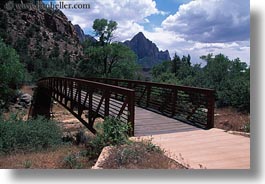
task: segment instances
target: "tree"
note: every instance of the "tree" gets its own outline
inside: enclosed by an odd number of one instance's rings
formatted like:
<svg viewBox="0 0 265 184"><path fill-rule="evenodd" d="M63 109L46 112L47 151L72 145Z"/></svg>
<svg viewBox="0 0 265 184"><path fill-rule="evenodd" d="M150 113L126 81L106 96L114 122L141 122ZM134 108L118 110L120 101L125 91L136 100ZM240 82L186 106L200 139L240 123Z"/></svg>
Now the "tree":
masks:
<svg viewBox="0 0 265 184"><path fill-rule="evenodd" d="M130 78L134 78L134 75L137 69L136 61L136 57L134 53L127 47L119 43L111 43L103 47L99 46L90 46L85 49L85 54L87 59L81 61L78 68L82 77L103 77Z"/></svg>
<svg viewBox="0 0 265 184"><path fill-rule="evenodd" d="M213 57L213 55L202 56L201 58L207 62L207 65L203 68L204 72L204 81L202 86L205 87L215 89L217 93L217 105L220 107L227 106L231 106L235 107L240 110L244 110L249 111L250 107L250 76L249 69L247 64L240 61L238 58L234 60L228 60L230 59L222 54L220 54Z"/></svg>
<svg viewBox="0 0 265 184"><path fill-rule="evenodd" d="M177 71L179 70L181 63L180 57L175 53L174 57L172 61L172 73L176 74L174 75L177 76Z"/></svg>
<svg viewBox="0 0 265 184"><path fill-rule="evenodd" d="M97 19L94 21L93 28L96 34L99 38L99 42L101 46L104 46L106 44L110 44L112 40L113 36L113 32L117 29L117 22L111 20L109 21L105 19Z"/></svg>
<svg viewBox="0 0 265 184"><path fill-rule="evenodd" d="M108 71L106 77L116 78L127 79L134 79L137 73L136 73L140 68L136 63L136 55L127 47L120 43L115 43L111 44L111 52L108 58Z"/></svg>
<svg viewBox="0 0 265 184"><path fill-rule="evenodd" d="M190 66L191 64L191 58L189 54L187 55L189 56L183 56L182 59L182 63L183 63Z"/></svg>
<svg viewBox="0 0 265 184"><path fill-rule="evenodd" d="M103 73L106 74L108 73L108 51L110 51L109 44L110 46L113 37L113 33L117 28L117 23L114 21L109 21L105 19L96 19L93 24L93 28L96 34L96 36L99 36L99 43L101 47L102 45L105 55L104 59L103 57L104 65L104 69Z"/></svg>
<svg viewBox="0 0 265 184"><path fill-rule="evenodd" d="M137 69L136 61L136 57L132 50L120 43L112 42L113 33L117 28L117 23L114 21L109 21L105 19L96 19L93 24L93 28L97 36L99 36L99 40L97 43L87 42L83 43L84 50L85 56L83 60L79 62L77 76L82 77L109 77L133 79L135 76Z"/></svg>
<svg viewBox="0 0 265 184"><path fill-rule="evenodd" d="M164 73L171 73L175 74L175 69L174 71L172 68L172 63L170 61L166 61L162 63L154 66L152 69L152 72L151 72L154 79L159 78L159 76L163 74ZM174 72L172 72L173 70Z"/></svg>
<svg viewBox="0 0 265 184"><path fill-rule="evenodd" d="M8 46L4 43L2 39L0 39L0 106L1 108L7 105L10 101L15 93L16 90L22 82L24 78L25 71L24 67L19 61L19 57L14 49Z"/></svg>

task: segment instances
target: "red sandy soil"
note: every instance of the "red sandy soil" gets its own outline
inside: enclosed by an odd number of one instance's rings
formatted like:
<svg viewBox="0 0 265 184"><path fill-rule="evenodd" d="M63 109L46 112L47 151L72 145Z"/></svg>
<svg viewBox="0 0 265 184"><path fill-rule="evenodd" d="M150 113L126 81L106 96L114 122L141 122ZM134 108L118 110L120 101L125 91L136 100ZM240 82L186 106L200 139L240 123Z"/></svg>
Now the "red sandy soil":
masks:
<svg viewBox="0 0 265 184"><path fill-rule="evenodd" d="M247 113L239 112L235 109L231 108L221 108L215 110L215 127L218 128L223 129L227 131L244 131L244 126L248 123L250 122L250 115Z"/></svg>

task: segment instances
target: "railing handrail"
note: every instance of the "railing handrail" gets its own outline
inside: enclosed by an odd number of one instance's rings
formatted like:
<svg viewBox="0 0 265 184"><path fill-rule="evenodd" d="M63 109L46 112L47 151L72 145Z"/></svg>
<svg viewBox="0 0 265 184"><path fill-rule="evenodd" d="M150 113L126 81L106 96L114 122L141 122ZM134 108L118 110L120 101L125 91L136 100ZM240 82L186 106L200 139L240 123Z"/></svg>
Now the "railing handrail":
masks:
<svg viewBox="0 0 265 184"><path fill-rule="evenodd" d="M135 90L131 89L108 84L92 81L81 79L62 77L49 77L38 80L39 91L46 91L48 95L42 94L43 96L47 96L51 97L62 105L67 109L82 123L88 128L91 132L96 133L96 131L93 127L95 121L97 117L106 117L121 118L122 121L131 125L131 128L129 134L133 136L134 134L135 108ZM82 117L82 113L88 113L88 121ZM119 100L112 100L114 96L121 96L120 102ZM94 94L101 94L95 98ZM41 101L37 106L42 106ZM86 110L89 112L84 112ZM77 113L75 110L76 107Z"/></svg>
<svg viewBox="0 0 265 184"><path fill-rule="evenodd" d="M72 81L81 83L82 85L82 83L91 85L97 87L104 87L106 89L111 89L111 91L116 92L122 92L120 93L127 92L133 92L136 90L131 89L118 86L102 83L84 79L71 78L65 77L45 77L47 78L43 78L37 81L39 82L49 79L60 79Z"/></svg>
<svg viewBox="0 0 265 184"><path fill-rule="evenodd" d="M204 88L195 87L185 86L169 84L153 82L146 81L130 80L123 79L109 78L86 78L88 79L82 78L82 80L105 80L121 82L128 82L142 84L147 85L145 84L155 87L161 87L173 89L185 90L187 91L192 90L192 91L204 93L204 94L215 93L215 91L214 89Z"/></svg>
<svg viewBox="0 0 265 184"><path fill-rule="evenodd" d="M152 82L141 81L120 79L98 78L90 78L87 80L93 80L98 82L109 83L113 85L126 87L132 89L134 89L136 93L135 100L136 103L139 107L154 111L167 116L174 117L183 121L187 121L197 126L209 129L214 127L214 117L215 95L215 90L211 89L194 87L171 85L173 84L164 84ZM203 110L207 108L207 111Z"/></svg>

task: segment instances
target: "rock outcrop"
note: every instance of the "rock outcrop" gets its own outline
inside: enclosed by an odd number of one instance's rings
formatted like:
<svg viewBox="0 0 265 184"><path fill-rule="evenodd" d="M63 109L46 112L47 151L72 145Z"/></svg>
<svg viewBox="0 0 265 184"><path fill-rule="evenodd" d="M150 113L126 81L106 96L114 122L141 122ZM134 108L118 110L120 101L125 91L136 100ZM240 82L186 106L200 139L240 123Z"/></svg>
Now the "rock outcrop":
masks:
<svg viewBox="0 0 265 184"><path fill-rule="evenodd" d="M29 9L15 9L9 10L4 7L0 8L0 36L6 43L10 45L17 50L22 59L29 58L33 60L43 57L47 58L56 57L60 58L65 61L65 57L71 61L76 61L79 57L83 55L83 50L78 38L75 28L67 18L62 12L58 10L44 9L39 9L33 3Z"/></svg>
<svg viewBox="0 0 265 184"><path fill-rule="evenodd" d="M84 32L80 26L78 25L74 25L75 29L77 33L78 39L79 37L79 40L81 43L87 40L91 41L92 43L96 43L97 41L95 38L90 35L84 33Z"/></svg>

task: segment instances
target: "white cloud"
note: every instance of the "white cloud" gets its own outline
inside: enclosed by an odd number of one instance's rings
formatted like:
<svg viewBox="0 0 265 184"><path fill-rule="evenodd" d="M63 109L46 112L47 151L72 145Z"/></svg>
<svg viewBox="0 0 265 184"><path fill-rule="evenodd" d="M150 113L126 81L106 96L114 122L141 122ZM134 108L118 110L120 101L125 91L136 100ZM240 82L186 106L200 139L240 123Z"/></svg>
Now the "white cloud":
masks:
<svg viewBox="0 0 265 184"><path fill-rule="evenodd" d="M212 53L215 55L222 53L229 57L230 59L234 59L238 58L242 59L240 60L249 64L250 64L250 49L249 42L247 41L239 41L241 42L237 42L217 43L207 43L195 42L191 44L191 46L185 49L183 50L185 50L198 58L203 55L208 55L206 54Z"/></svg>
<svg viewBox="0 0 265 184"><path fill-rule="evenodd" d="M180 6L178 11L173 15L168 16L166 20L162 22L163 27L167 30L173 31L188 40L198 41L203 42L224 42L243 41L249 39L250 21L250 9L249 0L196 0Z"/></svg>
<svg viewBox="0 0 265 184"><path fill-rule="evenodd" d="M189 49L190 50L206 49L218 49L231 48L235 48L239 47L239 44L235 42L229 43L202 43L198 42L193 45L195 46Z"/></svg>
<svg viewBox="0 0 265 184"><path fill-rule="evenodd" d="M118 27L118 29L116 30L114 35L116 35L115 40L118 41L122 41L129 40L135 35L140 32L142 32L144 31L144 27L133 21L126 20L128 21L123 21L119 22Z"/></svg>
<svg viewBox="0 0 265 184"><path fill-rule="evenodd" d="M94 20L98 18L104 18L110 20L115 20L118 24L118 28L117 33L119 33L119 40L130 39L133 35L138 33L138 32L143 30L143 27L139 24L144 23L149 23L147 17L153 14L165 14L165 12L159 11L156 7L156 2L153 0L85 0L79 0L75 2L73 1L67 1L67 3L76 3L80 4L84 3L88 3L91 5L91 9L87 10L88 9L70 10L62 10L72 22L74 24L78 24L84 29L91 29Z"/></svg>
<svg viewBox="0 0 265 184"><path fill-rule="evenodd" d="M230 42L222 43L206 43L194 41L187 41L174 33L174 32L163 30L162 28L158 28L153 32L143 31L146 37L151 40L162 50L169 50L171 56L172 58L176 52L180 56L191 54L193 64L194 63L201 63L202 61L199 56L206 55L212 53L216 55L221 53L227 55L230 59L234 59L238 57L244 62L250 64L250 48L249 41Z"/></svg>

